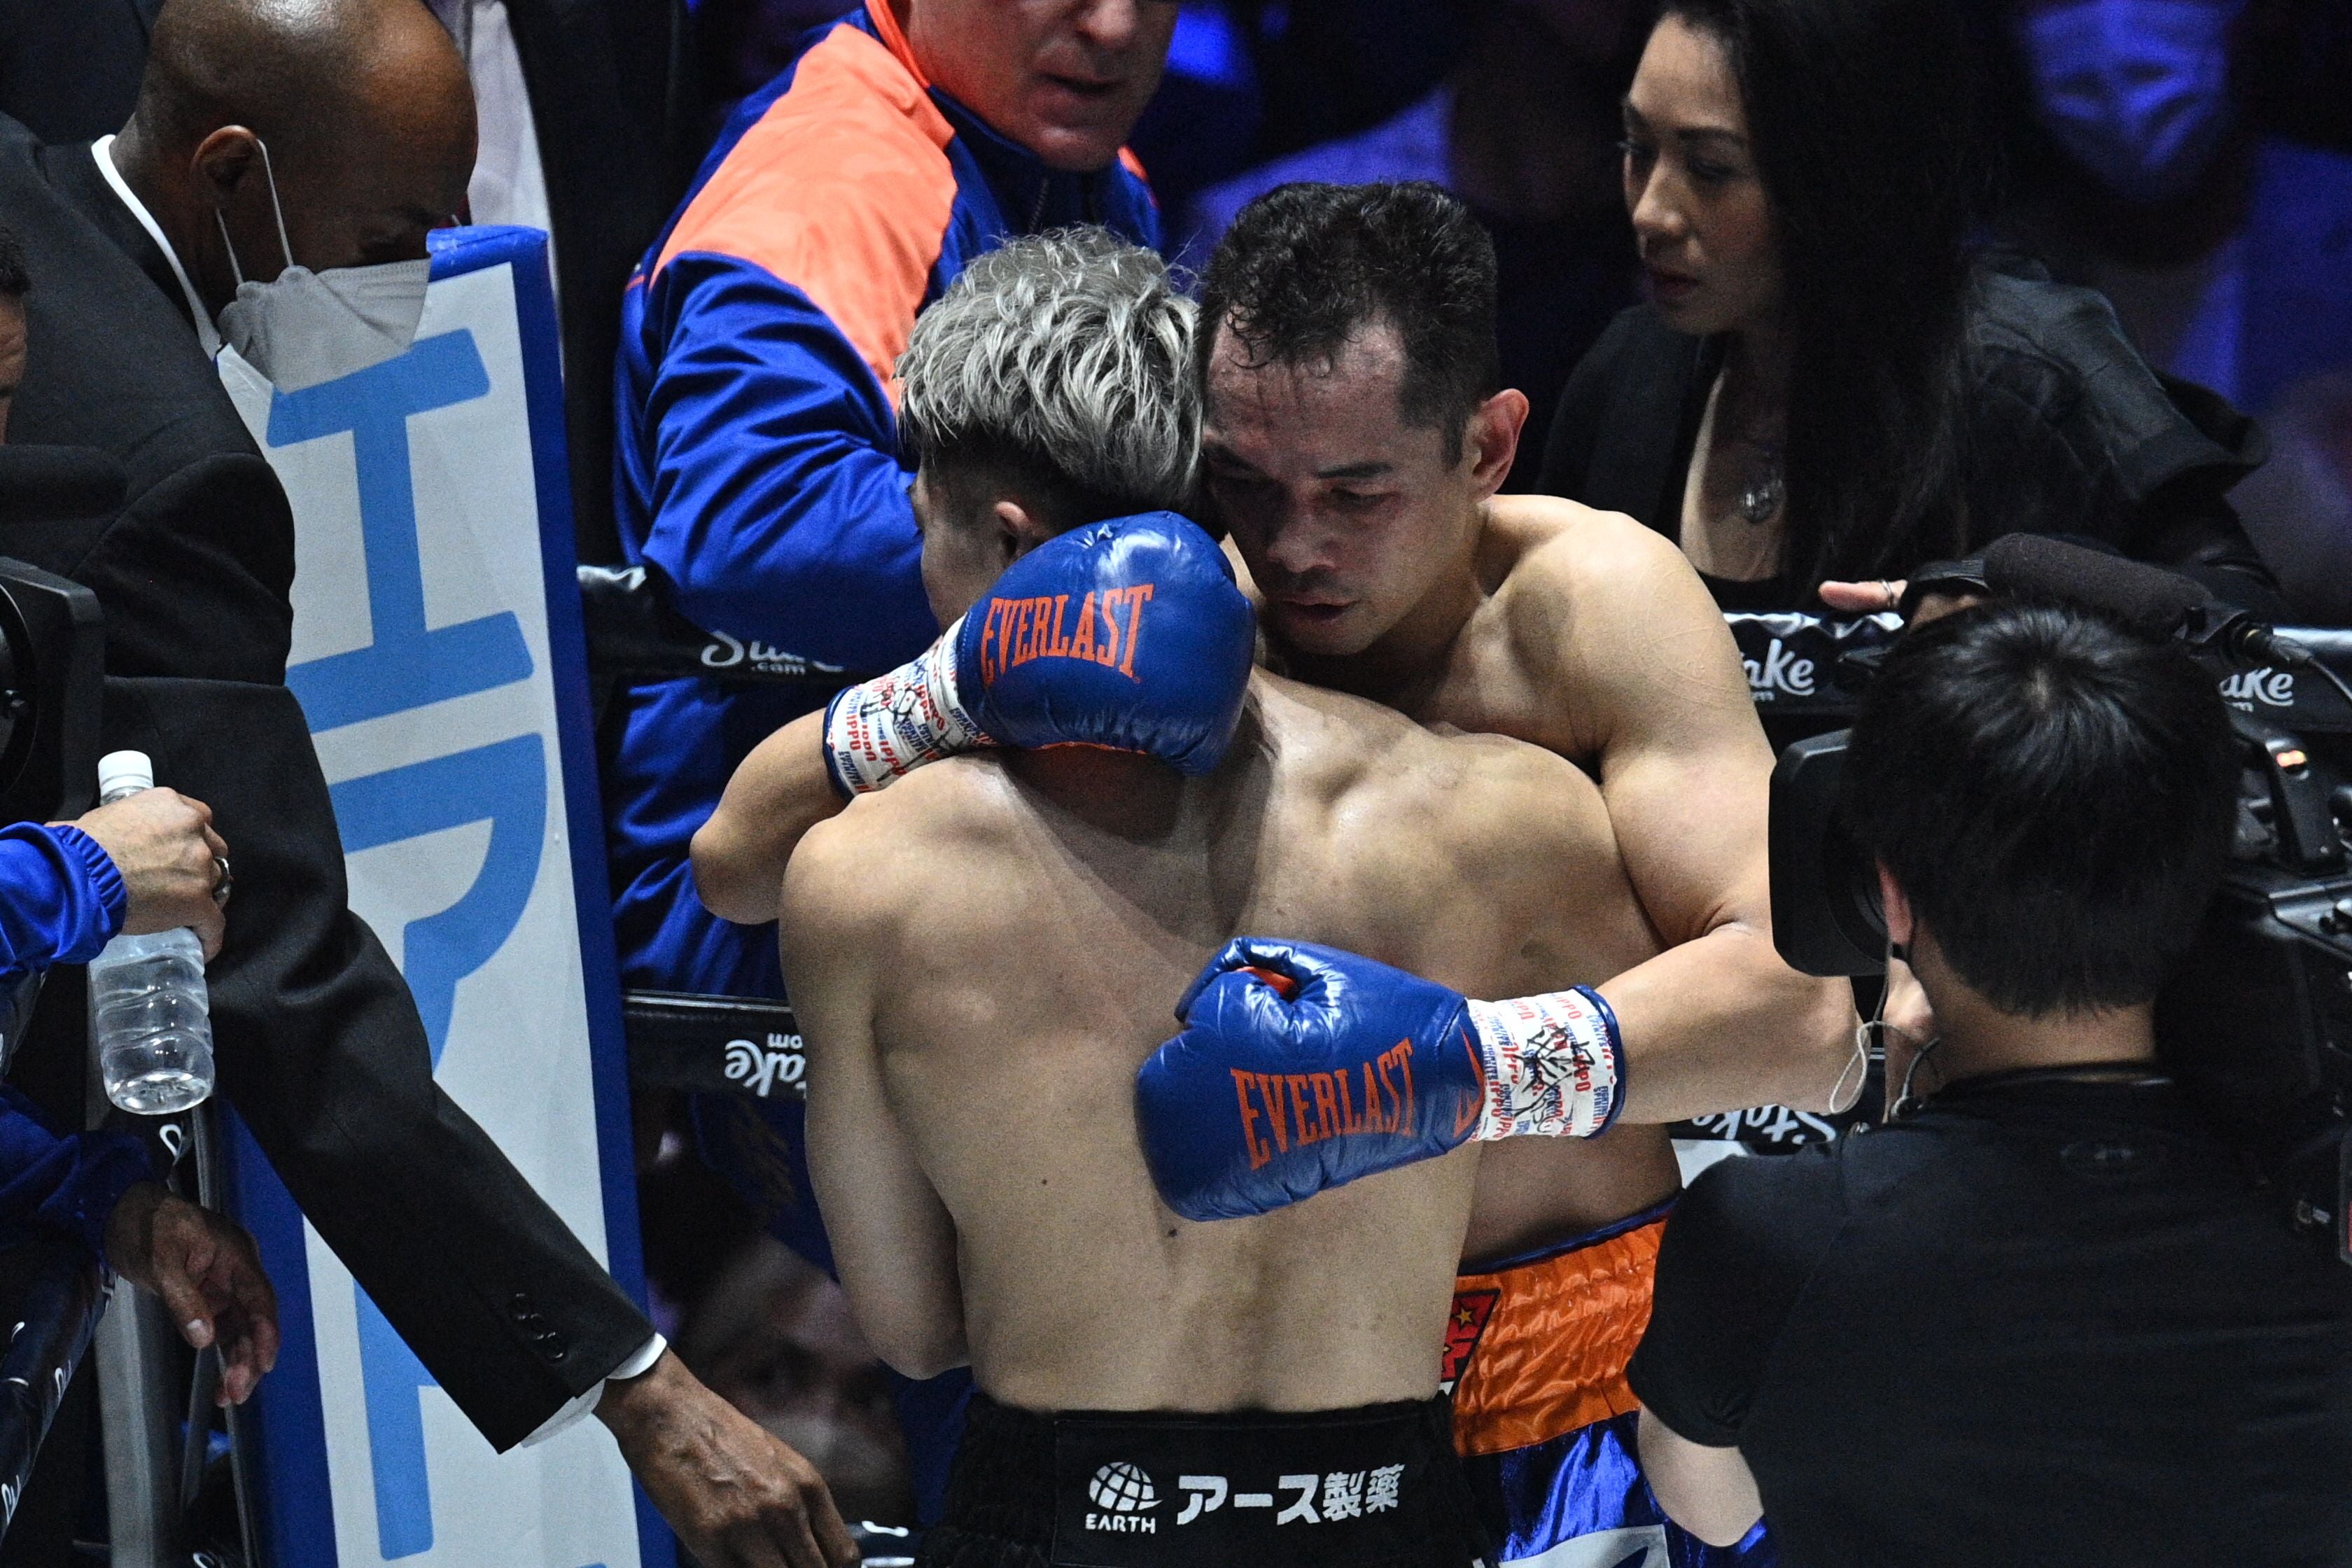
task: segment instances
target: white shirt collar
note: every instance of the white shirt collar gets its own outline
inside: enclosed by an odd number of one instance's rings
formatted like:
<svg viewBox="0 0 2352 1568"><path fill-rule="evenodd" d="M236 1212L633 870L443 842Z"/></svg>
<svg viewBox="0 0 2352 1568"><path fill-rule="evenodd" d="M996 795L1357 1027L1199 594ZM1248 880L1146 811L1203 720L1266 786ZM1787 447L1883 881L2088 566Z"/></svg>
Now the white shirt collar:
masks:
<svg viewBox="0 0 2352 1568"><path fill-rule="evenodd" d="M154 217L121 175L110 153L116 137L110 134L95 142L91 149L95 163L103 179L158 246L183 290L201 343L207 357L217 353L223 342L185 268Z"/></svg>

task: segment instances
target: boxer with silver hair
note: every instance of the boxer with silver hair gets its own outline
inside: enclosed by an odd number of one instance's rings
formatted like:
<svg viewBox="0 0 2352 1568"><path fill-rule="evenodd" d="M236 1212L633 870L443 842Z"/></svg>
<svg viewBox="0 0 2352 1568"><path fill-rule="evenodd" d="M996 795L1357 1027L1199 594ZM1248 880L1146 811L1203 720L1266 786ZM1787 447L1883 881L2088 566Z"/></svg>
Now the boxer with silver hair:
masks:
<svg viewBox="0 0 2352 1568"><path fill-rule="evenodd" d="M1097 229L1071 229L1016 241L981 258L919 320L898 363L901 440L918 467L910 495L924 535L923 577L936 609L942 579L976 574L983 584L1044 539L1082 523L1187 506L1197 453L1200 401L1189 370L1193 310L1155 255ZM756 748L733 774L716 811L692 839L697 893L713 913L743 925L773 921L783 870L803 834L861 793L880 788L908 769L952 752L1016 737L985 731L950 693L959 628L952 626L919 660L783 727ZM973 526L945 531L937 524L951 515Z"/></svg>
<svg viewBox="0 0 2352 1568"><path fill-rule="evenodd" d="M1194 525L1163 511L1102 521L1104 509L1176 500L1188 481L1198 416L1190 368L1192 314L1149 254L1068 237L1016 244L971 269L920 322L900 367L932 607L950 630L914 666L844 694L824 723L778 735L729 788L741 824L716 819L698 846L709 886L724 832L761 852L760 810L825 769L851 803L798 839L780 900L784 965L810 1050L810 1162L842 1278L865 1331L890 1363L917 1376L969 1363L978 1385L940 1522L918 1561L945 1568L1379 1563L1465 1568L1486 1556L1449 1436L1436 1360L1481 1155L1465 1150L1270 1215L1208 1226L1180 1217L1159 1200L1134 1115L1135 1071L1166 1034L1167 1006L1190 973L1238 930L1269 923L1493 994L1593 982L1655 952L1593 784L1563 761L1517 742L1434 735L1385 708L1251 671L1255 625L1221 552ZM1360 1073L1233 1081L1266 1154L1413 1122L1446 1068L1409 1047Z"/></svg>

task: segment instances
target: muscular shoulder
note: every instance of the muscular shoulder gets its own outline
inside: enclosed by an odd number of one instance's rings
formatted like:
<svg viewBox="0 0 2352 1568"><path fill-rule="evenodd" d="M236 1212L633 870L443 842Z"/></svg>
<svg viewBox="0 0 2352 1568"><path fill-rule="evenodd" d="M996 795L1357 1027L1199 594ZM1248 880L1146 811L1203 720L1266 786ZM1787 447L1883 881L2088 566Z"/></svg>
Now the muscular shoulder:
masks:
<svg viewBox="0 0 2352 1568"><path fill-rule="evenodd" d="M1580 605L1587 602L1678 586L1685 581L1705 592L1677 547L1658 531L1622 513L1601 510L1564 498L1530 494L1498 496L1487 504L1486 531L1495 591L1518 616L1533 614L1547 605Z"/></svg>
<svg viewBox="0 0 2352 1568"><path fill-rule="evenodd" d="M1488 505L1496 631L1508 645L1512 662L1550 705L1594 724L1596 751L1622 723L1644 724L1658 714L1693 705L1727 716L1746 715L1748 699L1735 645L1711 596L1676 545L1654 530L1622 513L1604 512L1558 497L1500 496Z"/></svg>
<svg viewBox="0 0 2352 1568"><path fill-rule="evenodd" d="M1415 861L1440 858L1457 880L1481 885L1556 875L1591 856L1614 862L1614 847L1597 788L1577 767L1548 750L1502 735L1426 729L1382 705L1261 675L1261 709L1284 736L1285 770L1328 812L1334 830L1352 845L1381 845Z"/></svg>
<svg viewBox="0 0 2352 1568"><path fill-rule="evenodd" d="M908 937L940 888L982 879L1012 847L1015 814L1012 789L997 760L985 755L950 758L909 773L885 790L859 797L838 816L810 829L794 851L787 871L781 911L787 939L888 942Z"/></svg>

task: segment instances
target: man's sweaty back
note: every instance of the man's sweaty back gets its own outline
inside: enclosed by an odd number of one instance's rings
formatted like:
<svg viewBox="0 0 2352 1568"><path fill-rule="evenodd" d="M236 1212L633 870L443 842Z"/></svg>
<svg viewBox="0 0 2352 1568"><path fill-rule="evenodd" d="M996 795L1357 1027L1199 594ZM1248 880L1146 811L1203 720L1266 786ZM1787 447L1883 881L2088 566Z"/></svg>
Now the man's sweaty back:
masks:
<svg viewBox="0 0 2352 1568"><path fill-rule="evenodd" d="M811 1160L844 1282L865 1330L887 1361L919 1376L970 1358L981 1389L1003 1404L1038 1410L1323 1410L1430 1396L1471 1197L1475 1151L1386 1173L1266 1216L1202 1225L1179 1220L1160 1203L1142 1159L1132 1110L1136 1068L1172 1030L1168 1005L1221 942L1244 930L1347 946L1478 995L1509 995L1601 980L1652 955L1657 943L1629 889L1596 787L1565 761L1510 740L1436 736L1375 705L1259 674L1237 742L1214 774L1192 781L1144 759L1073 749L955 759L915 773L808 835L791 866L782 910L785 963L811 1052ZM1304 1081L1261 1087L1259 1110L1301 1139L1347 1134L1372 1109Z"/></svg>

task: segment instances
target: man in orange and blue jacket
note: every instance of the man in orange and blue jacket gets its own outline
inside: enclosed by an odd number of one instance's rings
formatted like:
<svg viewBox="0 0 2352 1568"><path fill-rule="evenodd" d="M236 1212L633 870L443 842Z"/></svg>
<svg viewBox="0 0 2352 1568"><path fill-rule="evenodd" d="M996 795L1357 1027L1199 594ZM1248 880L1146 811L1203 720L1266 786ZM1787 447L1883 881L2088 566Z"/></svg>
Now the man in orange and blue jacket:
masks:
<svg viewBox="0 0 2352 1568"><path fill-rule="evenodd" d="M995 0L870 0L863 9L808 35L794 62L741 105L625 291L618 374L617 508L630 561L646 567L689 621L789 664L871 673L897 667L938 635L920 584L919 540L897 437L892 366L919 311L976 257L1012 237L1078 223L1097 223L1139 244L1157 242L1158 216L1136 164L1119 144L1158 83L1177 8L1172 0L1080 0L1011 8ZM608 781L621 962L629 985L759 996L781 994L772 933L719 922L695 900L687 847L748 747L809 704L806 699L734 693L692 679L646 683L627 694L625 730Z"/></svg>

